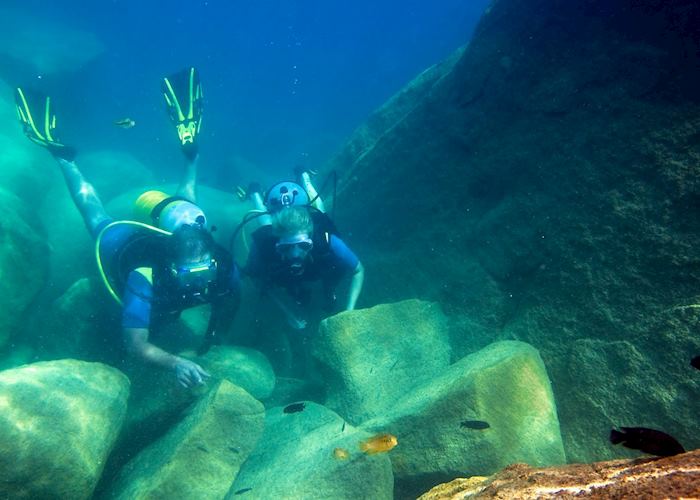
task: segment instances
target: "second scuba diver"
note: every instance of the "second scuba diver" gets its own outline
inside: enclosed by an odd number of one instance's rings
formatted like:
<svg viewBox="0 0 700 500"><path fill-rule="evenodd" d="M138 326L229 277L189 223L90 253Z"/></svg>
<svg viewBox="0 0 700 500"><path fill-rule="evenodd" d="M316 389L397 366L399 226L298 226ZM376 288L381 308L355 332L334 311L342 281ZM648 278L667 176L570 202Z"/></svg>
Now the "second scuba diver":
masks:
<svg viewBox="0 0 700 500"><path fill-rule="evenodd" d="M326 309L333 311L354 309L363 286L364 268L357 257L338 235L334 224L324 211L323 204L310 180L310 173L301 169L297 172L300 182L282 182L275 185L263 197L257 185L250 186L248 193L261 217L261 226L252 233L252 243L247 262L243 270L273 301L283 312L288 323L295 329L303 329L308 325L303 316L310 302L311 284L315 282L321 283L326 301ZM339 301L336 295L337 288L344 278L349 278L349 284Z"/></svg>
<svg viewBox="0 0 700 500"><path fill-rule="evenodd" d="M145 192L136 202L135 214L141 221L115 220L107 214L93 186L84 178L75 161L76 151L59 140L56 135L56 122L49 97L18 88L16 94L17 111L27 137L48 150L58 162L71 196L96 244L98 266L109 292L122 305L122 327L126 346L129 353L141 360L172 371L181 386L191 387L202 383L210 375L195 362L170 353L152 343L149 338L152 328L161 328L185 309L206 303L212 304L211 315L200 353L219 340L217 333L227 331L235 315L240 295L240 282L238 270L230 253L215 242L208 228L206 216L196 204L197 136L201 124L202 92L198 74L193 67L163 79L163 91L170 116L176 127L186 162L185 173L174 197L158 191Z"/></svg>

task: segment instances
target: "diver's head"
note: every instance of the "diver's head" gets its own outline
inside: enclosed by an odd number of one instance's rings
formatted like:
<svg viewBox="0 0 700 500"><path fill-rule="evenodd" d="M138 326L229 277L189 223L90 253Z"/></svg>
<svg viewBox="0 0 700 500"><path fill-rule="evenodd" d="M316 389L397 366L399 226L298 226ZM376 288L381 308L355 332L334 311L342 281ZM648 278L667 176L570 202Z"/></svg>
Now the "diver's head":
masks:
<svg viewBox="0 0 700 500"><path fill-rule="evenodd" d="M288 266L291 274L298 275L303 274L305 264L313 246L312 236L313 232L313 223L307 207L291 207L275 213L273 217L273 231L277 238L276 249L281 258Z"/></svg>
<svg viewBox="0 0 700 500"><path fill-rule="evenodd" d="M195 296L205 294L209 285L216 279L217 264L213 257L215 244L212 235L202 224L182 224L175 230L169 240L166 250L166 264L180 291Z"/></svg>
<svg viewBox="0 0 700 500"><path fill-rule="evenodd" d="M289 182L285 181L272 186L268 191L265 197L264 203L269 212L273 213L285 208L296 206L304 206L309 204L309 197L306 191L300 185L293 182Z"/></svg>

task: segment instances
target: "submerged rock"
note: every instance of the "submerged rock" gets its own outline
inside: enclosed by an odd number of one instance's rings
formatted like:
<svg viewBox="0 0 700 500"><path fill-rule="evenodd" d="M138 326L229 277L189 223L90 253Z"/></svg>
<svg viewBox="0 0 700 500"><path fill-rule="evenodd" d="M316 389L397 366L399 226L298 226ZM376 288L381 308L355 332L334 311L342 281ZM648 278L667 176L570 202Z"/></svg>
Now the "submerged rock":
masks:
<svg viewBox="0 0 700 500"><path fill-rule="evenodd" d="M90 499L120 429L126 410L129 387L128 379L117 370L98 363L87 363L71 359L33 364L0 372L0 492L0 496L7 498L63 498Z"/></svg>
<svg viewBox="0 0 700 500"><path fill-rule="evenodd" d="M389 432L397 437L398 445L391 455L398 493L402 498L416 495L438 481L451 479L467 472L477 475L490 474L511 463L524 462L534 465L547 465L565 463L565 457L553 395L547 373L537 350L523 342L506 341L493 344L459 361L433 380L407 393L387 414L364 423L361 428L374 432Z"/></svg>
<svg viewBox="0 0 700 500"><path fill-rule="evenodd" d="M393 498L393 479L389 454L367 455L360 451L359 443L371 435L348 424L340 416L320 405L309 402L300 402L292 407L279 407L267 410L265 420L265 430L258 446L243 466L226 498L233 500L240 498L266 499L271 498L316 498L349 499L368 498L380 500Z"/></svg>
<svg viewBox="0 0 700 500"><path fill-rule="evenodd" d="M141 452L123 468L107 496L126 499L143 498L221 499L228 490L243 463L255 446L263 430L264 407L244 390L224 380L219 383L188 412L185 418L160 439Z"/></svg>
<svg viewBox="0 0 700 500"><path fill-rule="evenodd" d="M271 366L266 357L261 353L255 350L241 347L220 345L214 346L204 355L199 358L201 366L213 376L218 378L222 378L241 387L257 399L267 398L272 392L275 386L275 376Z"/></svg>
<svg viewBox="0 0 700 500"><path fill-rule="evenodd" d="M67 26L55 18L43 17L35 10L30 11L6 7L0 9L0 28L6 41L0 47L0 55L10 59L14 65L25 65L29 71L40 76L61 71L74 71L93 59L103 52L104 46L94 34Z"/></svg>
<svg viewBox="0 0 700 500"><path fill-rule="evenodd" d="M413 300L398 303L381 305L368 309L345 312L324 320L314 341L314 355L320 362L327 386L328 396L325 404L351 422L356 424L390 410L411 388L436 376L449 366L450 352L446 330L446 320L437 304Z"/></svg>
<svg viewBox="0 0 700 500"><path fill-rule="evenodd" d="M48 247L35 225L34 215L21 200L14 195L0 188L0 210L3 215L0 221L0 346L4 345L8 339L20 325L26 312L44 285L47 277L47 261Z"/></svg>
<svg viewBox="0 0 700 500"><path fill-rule="evenodd" d="M700 488L700 449L691 452L662 459L630 460L621 460L543 468L532 468L524 464L513 465L489 477L475 477L467 479L458 479L435 487L421 496L418 500L438 500L480 498L515 498L526 500L553 498L599 499L622 498L696 498Z"/></svg>

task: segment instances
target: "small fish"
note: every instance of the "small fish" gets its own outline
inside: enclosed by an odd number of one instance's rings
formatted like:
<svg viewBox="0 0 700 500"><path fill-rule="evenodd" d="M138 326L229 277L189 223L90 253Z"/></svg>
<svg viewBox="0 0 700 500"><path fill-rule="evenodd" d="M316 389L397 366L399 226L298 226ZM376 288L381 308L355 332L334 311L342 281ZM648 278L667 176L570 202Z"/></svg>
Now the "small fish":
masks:
<svg viewBox="0 0 700 500"><path fill-rule="evenodd" d="M341 433L345 431L346 426L346 422L343 422L341 430Z"/></svg>
<svg viewBox="0 0 700 500"><path fill-rule="evenodd" d="M359 444L360 450L365 453L371 455L379 453L388 452L398 444L397 438L391 434L386 433L384 434L379 434L369 438Z"/></svg>
<svg viewBox="0 0 700 500"><path fill-rule="evenodd" d="M333 457L338 460L344 460L348 459L350 455L348 451L349 450L347 450L343 448L335 448L333 451Z"/></svg>
<svg viewBox="0 0 700 500"><path fill-rule="evenodd" d="M698 356L693 357L690 363L693 367L700 370L700 355Z"/></svg>
<svg viewBox="0 0 700 500"><path fill-rule="evenodd" d="M287 406L283 409L283 412L288 414L300 412L304 410L306 405L304 402L297 402L299 403L294 403Z"/></svg>
<svg viewBox="0 0 700 500"><path fill-rule="evenodd" d="M117 126L124 129L129 129L135 126L137 124L136 123L133 119L129 118L126 118L115 121L114 124Z"/></svg>
<svg viewBox="0 0 700 500"><path fill-rule="evenodd" d="M460 423L460 428L466 428L478 430L481 430L490 428L490 424L488 422L479 420L465 420Z"/></svg>
<svg viewBox="0 0 700 500"><path fill-rule="evenodd" d="M236 491L235 493L234 491L234 495L239 495L247 492L252 490L252 488L248 487L249 488L244 488Z"/></svg>
<svg viewBox="0 0 700 500"><path fill-rule="evenodd" d="M681 444L673 437L661 431L642 427L620 427L621 431L612 429L610 433L610 440L612 444L621 444L628 448L638 450L651 455L662 456L670 456L686 452Z"/></svg>

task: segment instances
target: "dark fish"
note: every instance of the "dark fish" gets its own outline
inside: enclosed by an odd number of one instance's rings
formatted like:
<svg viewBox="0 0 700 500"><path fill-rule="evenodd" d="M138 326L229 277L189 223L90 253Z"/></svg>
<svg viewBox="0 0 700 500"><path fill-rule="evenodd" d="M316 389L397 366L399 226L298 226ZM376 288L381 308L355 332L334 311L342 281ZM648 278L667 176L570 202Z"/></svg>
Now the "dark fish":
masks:
<svg viewBox="0 0 700 500"><path fill-rule="evenodd" d="M346 426L346 422L343 422L341 430L341 433L344 432Z"/></svg>
<svg viewBox="0 0 700 500"><path fill-rule="evenodd" d="M661 431L642 427L620 427L621 431L612 429L610 433L610 440L612 444L621 444L627 448L639 450L650 455L663 456L670 456L685 452L683 446L673 437Z"/></svg>
<svg viewBox="0 0 700 500"><path fill-rule="evenodd" d="M287 406L283 409L283 412L288 414L293 413L300 412L304 410L306 406L304 402L297 402L299 403L294 403Z"/></svg>
<svg viewBox="0 0 700 500"><path fill-rule="evenodd" d="M114 122L115 125L121 128L128 129L133 127L137 124L136 123L135 121L129 118L123 118L125 119L121 119Z"/></svg>
<svg viewBox="0 0 700 500"><path fill-rule="evenodd" d="M490 428L490 424L488 422L479 420L465 420L460 423L460 428L466 428L480 430L486 429Z"/></svg>
<svg viewBox="0 0 700 500"><path fill-rule="evenodd" d="M247 492L252 490L252 488L248 487L249 488L244 488L236 491L235 493L234 491L234 495L239 495Z"/></svg>
<svg viewBox="0 0 700 500"><path fill-rule="evenodd" d="M700 355L698 356L693 357L690 363L693 367L700 370Z"/></svg>

